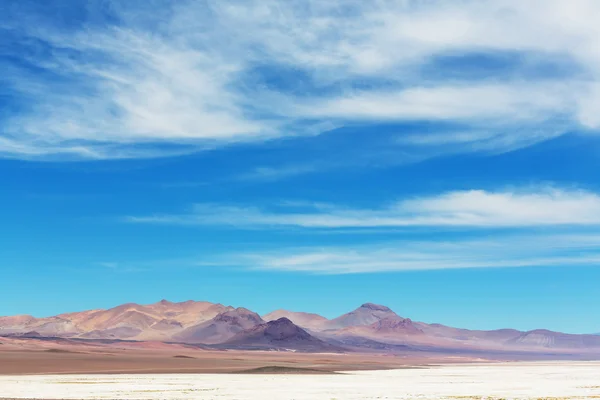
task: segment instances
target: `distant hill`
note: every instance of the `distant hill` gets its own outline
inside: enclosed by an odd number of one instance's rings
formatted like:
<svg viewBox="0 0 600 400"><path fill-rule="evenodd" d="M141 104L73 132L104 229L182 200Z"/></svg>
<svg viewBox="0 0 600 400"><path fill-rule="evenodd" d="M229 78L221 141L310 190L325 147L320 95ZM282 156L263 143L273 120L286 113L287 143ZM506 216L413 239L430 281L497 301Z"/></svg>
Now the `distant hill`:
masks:
<svg viewBox="0 0 600 400"><path fill-rule="evenodd" d="M325 325L328 321L328 319L320 315L312 313L298 312L289 311L283 310L277 310L261 317L266 321L271 321L276 320L282 318L286 318L298 325L304 328L311 330L319 330L323 329Z"/></svg>
<svg viewBox="0 0 600 400"><path fill-rule="evenodd" d="M509 340L507 344L523 347L561 348L562 349L600 349L600 336L592 335L580 335L560 333L541 329L523 333L514 339Z"/></svg>
<svg viewBox="0 0 600 400"><path fill-rule="evenodd" d="M157 303L146 305L131 303L124 304L107 310L94 310L64 314L52 317L38 319L28 316L5 318L0 319L0 334L16 332L34 331L44 336L61 337L77 337L93 339L167 340L171 339L174 334L189 326L209 320L222 313L233 309L219 304L190 301L179 303L174 303L163 300Z"/></svg>
<svg viewBox="0 0 600 400"><path fill-rule="evenodd" d="M261 324L237 334L231 339L223 343L227 347L231 348L248 349L283 350L289 350L309 352L340 352L345 349L326 342L313 336L303 329L296 325L288 319L283 317L279 319Z"/></svg>
<svg viewBox="0 0 600 400"><path fill-rule="evenodd" d="M391 309L385 306L369 303L365 303L353 311L326 322L323 327L326 329L338 329L347 327L368 325L389 317L399 317Z"/></svg>
<svg viewBox="0 0 600 400"><path fill-rule="evenodd" d="M212 319L187 328L173 336L175 340L188 343L203 343L208 344L221 343L229 339L240 332L265 322L258 314L244 308L238 308L217 315Z"/></svg>
<svg viewBox="0 0 600 400"><path fill-rule="evenodd" d="M600 354L600 335L574 335L541 329L525 332L513 329L483 330L462 329L439 324L428 324L400 316L388 307L367 302L354 310L329 320L319 314L279 310L261 316L250 310L201 301L190 301L175 303L163 300L156 303L145 305L129 303L105 310L90 310L63 314L40 319L29 315L0 317L0 336L16 338L57 338L92 341L122 341L178 343L196 346L241 349L279 350L317 352L361 351L398 354L409 351L443 351L458 354L487 351L515 354L524 352L546 354L550 351L565 354Z"/></svg>

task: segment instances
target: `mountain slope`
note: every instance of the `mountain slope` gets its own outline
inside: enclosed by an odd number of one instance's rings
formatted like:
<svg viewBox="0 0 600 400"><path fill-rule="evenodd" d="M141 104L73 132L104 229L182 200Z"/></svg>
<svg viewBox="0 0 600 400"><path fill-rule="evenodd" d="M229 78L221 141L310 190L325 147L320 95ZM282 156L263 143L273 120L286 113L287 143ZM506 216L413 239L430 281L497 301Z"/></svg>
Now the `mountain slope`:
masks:
<svg viewBox="0 0 600 400"><path fill-rule="evenodd" d="M339 335L354 335L366 337L374 339L382 339L386 338L395 339L400 339L417 335L424 335L424 332L415 325L410 319L397 316L389 316L368 325L352 326L340 329L336 333Z"/></svg>
<svg viewBox="0 0 600 400"><path fill-rule="evenodd" d="M77 326L87 331L82 337L92 338L99 338L149 340L168 340L175 334L191 324L196 324L206 321L232 308L217 304L190 301L179 303L173 303L162 299L160 302L148 305L140 305L132 303L126 304L107 310L102 310L82 317L76 313L71 318L79 322Z"/></svg>
<svg viewBox="0 0 600 400"><path fill-rule="evenodd" d="M285 310L277 310L263 316L263 320L268 321L266 322L276 320L282 318L287 318L295 324L303 328L311 330L321 330L328 321L328 319L320 315L312 313L298 312L289 311Z"/></svg>
<svg viewBox="0 0 600 400"><path fill-rule="evenodd" d="M187 343L202 343L209 344L220 343L225 341L241 331L251 328L264 322L258 314L244 308L239 308L216 315L213 319L190 327L173 336L173 339L179 341Z"/></svg>
<svg viewBox="0 0 600 400"><path fill-rule="evenodd" d="M289 350L309 352L340 352L344 349L326 342L313 336L303 329L299 327L287 318L281 318L276 320L267 322L241 332L237 334L229 340L223 343L224 346L229 348L250 349L279 350Z"/></svg>
<svg viewBox="0 0 600 400"><path fill-rule="evenodd" d="M40 336L77 337L92 339L168 340L175 333L182 330L188 326L200 323L213 318L217 315L232 309L223 305L204 302L189 301L180 303L174 303L164 300L157 303L146 305L131 303L124 304L107 310L93 310L63 314L57 316L45 318L34 318L30 316L6 317L0 319L0 334L37 332Z"/></svg>
<svg viewBox="0 0 600 400"><path fill-rule="evenodd" d="M0 317L0 334L23 333L29 329L29 327L33 326L37 320L37 319L30 315L18 315L16 316L12 316Z"/></svg>
<svg viewBox="0 0 600 400"><path fill-rule="evenodd" d="M427 335L433 337L442 338L465 342L472 341L485 341L494 342L500 344L517 337L524 332L512 329L484 330L471 330L451 327L440 324L428 324L420 322L414 322L415 326L423 331Z"/></svg>
<svg viewBox="0 0 600 400"><path fill-rule="evenodd" d="M600 336L590 335L580 335L560 333L547 330L540 329L522 333L517 337L507 341L507 344L519 347L536 348L559 349L571 350L578 349L596 349L600 350Z"/></svg>
<svg viewBox="0 0 600 400"><path fill-rule="evenodd" d="M399 317L391 309L385 306L369 303L365 303L355 310L331 320L323 324L323 329L337 329L355 326L369 325L385 318L392 317Z"/></svg>

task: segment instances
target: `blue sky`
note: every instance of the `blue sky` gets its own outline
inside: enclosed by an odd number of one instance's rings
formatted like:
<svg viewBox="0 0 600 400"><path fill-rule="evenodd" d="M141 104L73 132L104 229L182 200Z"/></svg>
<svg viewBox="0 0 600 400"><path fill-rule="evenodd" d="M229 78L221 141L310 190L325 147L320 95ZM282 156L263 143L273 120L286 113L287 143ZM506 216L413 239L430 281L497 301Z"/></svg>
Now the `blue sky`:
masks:
<svg viewBox="0 0 600 400"><path fill-rule="evenodd" d="M471 328L545 328L578 333L599 331L597 284L600 279L600 105L599 3L592 1L409 1L218 1L7 1L0 5L0 261L2 270L0 315L27 313L42 316L89 308L105 308L121 303L197 299L248 307L262 313L277 308L317 312L332 318L367 301L384 303L408 318Z"/></svg>

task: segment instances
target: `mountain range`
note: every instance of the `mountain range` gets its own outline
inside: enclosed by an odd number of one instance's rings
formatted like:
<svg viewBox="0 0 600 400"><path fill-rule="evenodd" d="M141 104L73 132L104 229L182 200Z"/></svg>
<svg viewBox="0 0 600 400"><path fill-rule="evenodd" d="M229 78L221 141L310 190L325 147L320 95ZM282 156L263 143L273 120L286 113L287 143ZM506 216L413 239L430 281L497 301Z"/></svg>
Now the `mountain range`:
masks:
<svg viewBox="0 0 600 400"><path fill-rule="evenodd" d="M0 317L0 336L24 338L63 338L82 340L148 341L199 345L223 349L266 350L313 352L370 352L401 353L409 351L431 352L472 353L489 351L510 353L521 352L546 354L550 352L600 355L600 336L568 334L541 329L529 331L511 329L489 330L471 330L414 321L400 316L388 307L367 302L352 311L332 319L310 313L277 310L262 316L250 310L207 302L189 301L178 303L163 300L149 305L130 303L105 310L91 310L41 318L25 315Z"/></svg>

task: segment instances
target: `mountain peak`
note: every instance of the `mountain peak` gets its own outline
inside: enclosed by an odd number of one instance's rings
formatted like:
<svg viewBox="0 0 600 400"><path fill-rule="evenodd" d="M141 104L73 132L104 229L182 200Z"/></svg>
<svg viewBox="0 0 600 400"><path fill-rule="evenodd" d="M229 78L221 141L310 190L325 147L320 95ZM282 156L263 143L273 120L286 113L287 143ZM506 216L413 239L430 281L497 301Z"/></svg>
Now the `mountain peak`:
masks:
<svg viewBox="0 0 600 400"><path fill-rule="evenodd" d="M375 322L368 327L377 332L398 332L414 334L423 334L423 331L414 325L411 319L407 318L403 318L398 316L390 316L392 317L387 317Z"/></svg>
<svg viewBox="0 0 600 400"><path fill-rule="evenodd" d="M237 348L298 350L302 351L317 352L330 351L337 352L344 351L339 347L328 343L313 336L303 329L295 324L289 319L285 317L267 322L241 332L224 344Z"/></svg>
<svg viewBox="0 0 600 400"><path fill-rule="evenodd" d="M377 321L387 317L397 317L397 315L388 307L372 303L365 303L355 310L329 321L325 324L328 329L336 329L355 326L369 325Z"/></svg>
<svg viewBox="0 0 600 400"><path fill-rule="evenodd" d="M307 338L311 335L293 323L292 321L285 317L281 317L281 318L263 323L238 334L233 339L234 341L243 338L258 336L259 337L264 337L276 340L281 340L292 337Z"/></svg>
<svg viewBox="0 0 600 400"><path fill-rule="evenodd" d="M239 307L239 308L226 311L221 313L214 317L213 321L219 321L239 324L242 320L246 320L251 321L256 324L264 322L260 316L256 313L252 311L245 308Z"/></svg>
<svg viewBox="0 0 600 400"><path fill-rule="evenodd" d="M275 325L293 325L293 322L289 319L286 317L281 317L276 320L273 321L269 321L268 324Z"/></svg>
<svg viewBox="0 0 600 400"><path fill-rule="evenodd" d="M300 312L296 312L279 309L263 316L263 320L268 321L273 321L279 319L283 317L287 318L295 324L303 328L307 329L316 330L320 330L328 320L324 317L320 315L312 313Z"/></svg>
<svg viewBox="0 0 600 400"><path fill-rule="evenodd" d="M385 306L372 303L364 303L358 308L362 308L371 310L376 311L380 311L387 312L392 311L390 308Z"/></svg>
<svg viewBox="0 0 600 400"><path fill-rule="evenodd" d="M246 308L242 307L238 307L237 309L231 310L241 314L256 314L256 313Z"/></svg>

